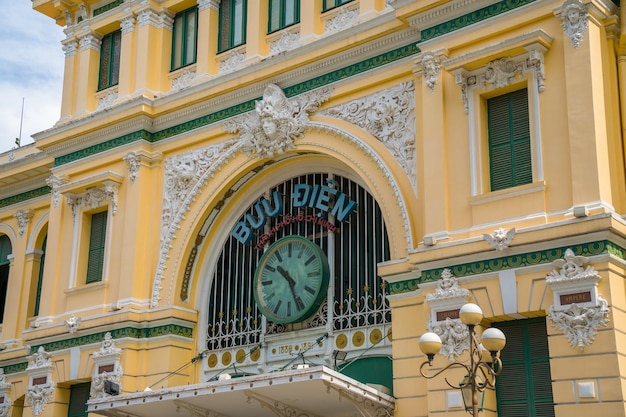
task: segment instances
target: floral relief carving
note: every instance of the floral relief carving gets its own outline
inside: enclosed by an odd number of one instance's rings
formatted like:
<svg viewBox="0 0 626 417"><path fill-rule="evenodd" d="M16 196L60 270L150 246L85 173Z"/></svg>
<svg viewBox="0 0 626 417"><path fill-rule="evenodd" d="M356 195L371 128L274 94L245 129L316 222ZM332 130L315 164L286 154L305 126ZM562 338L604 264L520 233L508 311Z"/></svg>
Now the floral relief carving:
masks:
<svg viewBox="0 0 626 417"><path fill-rule="evenodd" d="M127 164L129 172L129 178L132 185L135 182L141 163L139 156L134 152L131 151L123 157Z"/></svg>
<svg viewBox="0 0 626 417"><path fill-rule="evenodd" d="M54 384L50 381L44 384L40 384L28 387L26 393L26 399L32 406L32 414L37 417L43 412L46 405L51 398L54 390Z"/></svg>
<svg viewBox="0 0 626 417"><path fill-rule="evenodd" d="M430 307L433 313L431 319L427 326L428 330L439 335L442 341L442 345L441 354L452 361L457 356L469 348L469 332L467 326L462 323L460 319L447 317L443 320L437 320L437 312L441 312L458 309L470 299L470 291L459 286L456 277L454 277L450 269L447 268L442 271L441 278L438 282L434 293L426 294L426 302Z"/></svg>
<svg viewBox="0 0 626 417"><path fill-rule="evenodd" d="M369 132L386 146L410 178L414 188L416 184L415 143L415 101L414 92L415 88L413 82L407 82L383 91L325 110L322 114L342 119L353 123Z"/></svg>
<svg viewBox="0 0 626 417"><path fill-rule="evenodd" d="M325 34L333 33L341 31L348 28L352 26L354 22L359 16L359 9L351 10L346 7L340 9L336 16L332 18L325 21Z"/></svg>
<svg viewBox="0 0 626 417"><path fill-rule="evenodd" d="M176 77L171 79L171 91L176 92L188 87L192 84L196 77L196 70L185 69Z"/></svg>
<svg viewBox="0 0 626 417"><path fill-rule="evenodd" d="M66 320L65 321L66 328L70 334L74 334L78 329L82 321L82 319L72 314L71 317Z"/></svg>
<svg viewBox="0 0 626 417"><path fill-rule="evenodd" d="M67 193L67 204L71 206L74 218L75 220L77 214L80 209L92 209L104 206L105 205L110 202L111 204L111 212L114 216L117 211L117 200L119 184L112 181L106 181L104 186L91 187L81 194Z"/></svg>
<svg viewBox="0 0 626 417"><path fill-rule="evenodd" d="M115 342L110 332L106 332L100 350L94 353L93 357L95 364L91 385L90 394L91 399L107 397L111 395L105 392L105 383L108 381L115 383L121 388L120 381L123 375L123 370L119 362L122 350L115 346Z"/></svg>
<svg viewBox="0 0 626 417"><path fill-rule="evenodd" d="M236 70L240 68L241 64L245 61L246 55L236 50L233 50L228 54L226 59L219 61L218 65L218 69L219 73L228 73Z"/></svg>
<svg viewBox="0 0 626 417"><path fill-rule="evenodd" d="M102 110L110 108L114 105L118 98L118 92L116 88L108 89L104 94L97 97L97 110Z"/></svg>
<svg viewBox="0 0 626 417"><path fill-rule="evenodd" d="M588 28L588 6L584 4L581 0L567 0L564 4L560 15L562 22L562 26L566 35L570 40L571 45L575 48L578 48L583 41L584 35Z"/></svg>
<svg viewBox="0 0 626 417"><path fill-rule="evenodd" d="M572 348L578 348L582 350L593 343L598 327L607 325L609 309L607 301L597 294L597 285L601 277L591 265L584 269L584 264L588 262L588 258L581 256L576 256L572 250L568 248L565 253L564 258L553 262L554 270L546 277L546 282L552 289L555 295L555 303L550 307L548 317L556 328L565 333ZM581 302L563 302L564 299L579 300Z"/></svg>
<svg viewBox="0 0 626 417"><path fill-rule="evenodd" d="M274 41L270 42L270 54L272 55L287 51L293 48L295 44L299 41L300 37L299 31L292 33L288 31L284 31L281 37Z"/></svg>

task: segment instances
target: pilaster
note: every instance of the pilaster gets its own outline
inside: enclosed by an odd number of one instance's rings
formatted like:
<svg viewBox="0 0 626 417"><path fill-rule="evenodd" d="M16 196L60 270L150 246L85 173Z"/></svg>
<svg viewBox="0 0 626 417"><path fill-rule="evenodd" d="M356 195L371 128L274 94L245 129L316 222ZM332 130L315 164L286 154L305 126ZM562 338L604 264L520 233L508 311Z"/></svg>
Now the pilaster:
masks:
<svg viewBox="0 0 626 417"><path fill-rule="evenodd" d="M95 94L98 82L101 39L96 33L87 32L80 35L79 41L78 68L76 72L76 105L74 114L81 114L96 110L96 99Z"/></svg>
<svg viewBox="0 0 626 417"><path fill-rule="evenodd" d="M145 8L137 11L136 59L135 82L133 95L140 95L148 93L158 94L157 93L169 90L169 81L167 76L170 66L172 36L173 14L167 10L159 11L149 8Z"/></svg>
<svg viewBox="0 0 626 417"><path fill-rule="evenodd" d="M246 56L247 60L256 61L269 54L269 46L267 40L267 28L269 4L269 0L248 1L247 17L246 46Z"/></svg>
<svg viewBox="0 0 626 417"><path fill-rule="evenodd" d="M76 102L76 86L78 63L78 53L79 47L78 40L71 34L62 42L64 54L65 54L63 83L61 109L60 119L63 120L71 117L75 110Z"/></svg>
<svg viewBox="0 0 626 417"><path fill-rule="evenodd" d="M309 0L300 3L301 8L300 29L300 38L303 40L312 39L316 38L324 33L324 25L321 18L321 13L323 4L323 0Z"/></svg>
<svg viewBox="0 0 626 417"><path fill-rule="evenodd" d="M196 77L201 79L218 73L218 65L216 59L218 42L217 42L219 23L219 0L200 0L198 3L198 19L197 56Z"/></svg>
<svg viewBox="0 0 626 417"><path fill-rule="evenodd" d="M136 18L132 14L120 18L121 32L120 70L119 73L118 97L128 97L134 90L135 53L136 53L135 43L136 35L135 31L136 25Z"/></svg>

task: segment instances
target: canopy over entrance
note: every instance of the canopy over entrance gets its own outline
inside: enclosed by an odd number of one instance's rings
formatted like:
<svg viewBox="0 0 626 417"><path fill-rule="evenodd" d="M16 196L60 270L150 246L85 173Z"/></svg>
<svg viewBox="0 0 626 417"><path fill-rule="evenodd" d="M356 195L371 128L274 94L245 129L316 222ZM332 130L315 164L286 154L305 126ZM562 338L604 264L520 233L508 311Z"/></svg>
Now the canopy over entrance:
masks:
<svg viewBox="0 0 626 417"><path fill-rule="evenodd" d="M318 367L207 382L205 383L123 395L88 401L88 411L106 416L119 417L170 417L176 415L191 416L240 417L271 417L287 415L336 417L375 416L393 416L395 399L373 387L362 383L323 366Z"/></svg>

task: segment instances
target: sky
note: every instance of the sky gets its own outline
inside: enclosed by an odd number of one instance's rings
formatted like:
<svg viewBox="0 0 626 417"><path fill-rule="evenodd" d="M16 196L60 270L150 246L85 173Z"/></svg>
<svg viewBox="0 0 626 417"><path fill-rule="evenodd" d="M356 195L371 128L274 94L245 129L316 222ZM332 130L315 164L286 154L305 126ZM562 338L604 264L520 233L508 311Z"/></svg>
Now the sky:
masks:
<svg viewBox="0 0 626 417"><path fill-rule="evenodd" d="M15 141L20 135L20 122L22 110L22 100L24 104L23 121L21 132L21 144L25 145L33 142L31 135L53 127L60 117L64 56L60 41L65 38L62 27L57 25L54 20L32 9L32 3L28 0L9 0L2 3L5 18L0 26L0 153L6 152L16 147Z"/></svg>

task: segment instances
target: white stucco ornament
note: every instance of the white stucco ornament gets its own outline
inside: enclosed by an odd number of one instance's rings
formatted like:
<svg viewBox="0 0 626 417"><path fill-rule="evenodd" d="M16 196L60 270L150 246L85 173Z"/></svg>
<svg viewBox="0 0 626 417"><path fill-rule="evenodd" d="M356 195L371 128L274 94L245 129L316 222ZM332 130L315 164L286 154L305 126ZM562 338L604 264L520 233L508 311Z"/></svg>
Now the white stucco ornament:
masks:
<svg viewBox="0 0 626 417"><path fill-rule="evenodd" d="M66 328L70 334L72 334L76 332L82 321L82 319L72 314L70 318L68 318L65 322Z"/></svg>
<svg viewBox="0 0 626 417"><path fill-rule="evenodd" d="M551 287L554 294L554 304L550 307L548 317L556 328L565 333L572 347L582 350L593 342L598 327L607 325L609 311L607 302L597 293L597 286L601 277L592 266L582 267L589 261L586 257L576 256L571 249L567 249L563 258L553 262L555 268L546 279L546 283Z"/></svg>
<svg viewBox="0 0 626 417"><path fill-rule="evenodd" d="M242 150L249 155L255 155L261 158L271 158L295 148L294 141L304 135L304 127L309 120L308 114L317 110L320 104L327 100L332 92L331 88L324 88L300 95L292 99L287 98L280 87L274 84L269 84L264 91L262 100L257 101L255 111L234 118L224 123L223 129L231 133L239 133L243 146Z"/></svg>
<svg viewBox="0 0 626 417"><path fill-rule="evenodd" d="M446 357L451 361L455 360L455 357L460 355L469 348L469 332L467 327L458 317L458 312L461 306L467 303L470 297L470 291L459 286L456 277L454 277L450 269L443 270L441 275L442 279L438 281L436 289L434 293L426 295L426 302L431 308L432 316L427 326L428 330L438 335L441 339L442 345L440 354ZM450 317L452 314L454 318Z"/></svg>
<svg viewBox="0 0 626 417"><path fill-rule="evenodd" d="M9 416L9 411L12 404L12 401L9 395L11 388L11 384L6 381L6 376L4 373L4 368L0 368L0 400L1 398L0 407L0 417L5 417Z"/></svg>
<svg viewBox="0 0 626 417"><path fill-rule="evenodd" d="M516 229L514 227L507 232L505 228L498 228L491 234L483 234L484 239L494 248L498 251L503 251L508 248L510 243L513 239L516 233Z"/></svg>
<svg viewBox="0 0 626 417"><path fill-rule="evenodd" d="M573 47L578 48L582 42L584 35L588 28L588 10L586 5L580 0L567 0L564 4L560 15L562 22L562 26L567 37L568 36Z"/></svg>

